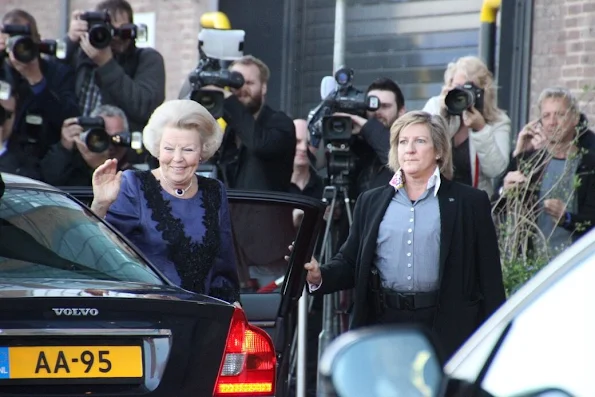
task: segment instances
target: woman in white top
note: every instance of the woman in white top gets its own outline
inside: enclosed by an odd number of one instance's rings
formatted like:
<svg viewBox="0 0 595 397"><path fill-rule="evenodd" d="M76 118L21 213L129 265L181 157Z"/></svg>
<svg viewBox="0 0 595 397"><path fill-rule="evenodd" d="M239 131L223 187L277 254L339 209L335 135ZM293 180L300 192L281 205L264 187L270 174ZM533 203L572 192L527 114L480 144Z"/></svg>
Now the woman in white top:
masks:
<svg viewBox="0 0 595 397"><path fill-rule="evenodd" d="M460 58L455 62L449 63L444 75L444 85L440 95L430 98L423 110L432 114L441 114L448 122L448 131L452 139L453 156L455 171L454 180L464 183L485 191L491 196L494 190L494 179L502 175L506 170L510 161L511 141L511 125L509 117L497 107L496 98L496 89L492 74L481 60L473 55ZM460 115L454 115L449 112L445 104L446 95L454 88L470 83L483 90L483 107L480 111L473 106L465 111Z"/></svg>

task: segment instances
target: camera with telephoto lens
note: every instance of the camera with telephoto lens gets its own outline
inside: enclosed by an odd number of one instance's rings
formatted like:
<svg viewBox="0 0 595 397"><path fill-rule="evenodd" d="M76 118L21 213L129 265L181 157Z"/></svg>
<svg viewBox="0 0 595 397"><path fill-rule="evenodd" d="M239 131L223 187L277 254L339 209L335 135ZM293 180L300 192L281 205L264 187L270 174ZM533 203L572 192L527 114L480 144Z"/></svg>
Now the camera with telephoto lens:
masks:
<svg viewBox="0 0 595 397"><path fill-rule="evenodd" d="M2 26L2 33L9 35L6 47L7 51L12 53L16 60L23 63L29 63L36 59L42 53L62 59L66 58L66 45L63 41L57 40L44 40L37 42L33 39L29 25L9 25Z"/></svg>
<svg viewBox="0 0 595 397"><path fill-rule="evenodd" d="M89 41L92 46L98 49L108 48L113 38L117 37L123 40L132 40L147 41L147 26L143 24L137 25L132 23L123 25L116 29L111 23L110 15L105 11L87 11L80 16L80 19L88 22L88 29Z"/></svg>
<svg viewBox="0 0 595 397"><path fill-rule="evenodd" d="M240 73L228 70L227 66L234 60L241 58L243 54L243 48L245 32L241 30L228 30L202 29L199 35L199 43L198 47L200 58L198 65L189 75L189 81L192 88L189 99L199 103L207 109L216 120L223 116L223 110L224 94L219 91L203 89L203 87L211 85L222 88L228 88L240 89L244 84L244 78Z"/></svg>
<svg viewBox="0 0 595 397"><path fill-rule="evenodd" d="M481 113L483 111L484 103L484 90L478 87L471 82L467 82L463 85L457 86L447 93L445 99L445 103L448 113L452 115L462 115L464 111L474 107Z"/></svg>
<svg viewBox="0 0 595 397"><path fill-rule="evenodd" d="M140 132L121 132L115 135L109 135L105 130L105 123L103 117L78 117L77 122L85 131L79 136L91 152L100 153L108 149L110 145L113 145L123 147L130 147L136 150L140 149L142 146L142 136Z"/></svg>

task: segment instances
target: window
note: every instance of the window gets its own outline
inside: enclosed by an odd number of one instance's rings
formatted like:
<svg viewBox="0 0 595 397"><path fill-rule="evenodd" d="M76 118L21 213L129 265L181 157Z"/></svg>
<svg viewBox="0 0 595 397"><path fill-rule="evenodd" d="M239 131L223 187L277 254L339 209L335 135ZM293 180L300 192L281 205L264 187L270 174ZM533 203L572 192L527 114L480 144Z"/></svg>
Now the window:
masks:
<svg viewBox="0 0 595 397"><path fill-rule="evenodd" d="M595 254L576 266L539 296L512 321L511 327L496 355L482 383L482 388L494 396L522 395L540 390L557 389L574 396L584 396L593 395L594 386L592 376L595 369L595 320L591 314L592 307L595 302L595 289L592 284L595 279ZM544 393L535 395L550 395Z"/></svg>
<svg viewBox="0 0 595 397"><path fill-rule="evenodd" d="M279 292L279 288L288 269L288 264L283 257L289 253L288 246L295 240L299 224L299 218L293 207L287 204L270 202L249 204L244 202L242 203L230 203L230 209L233 235L241 289L242 293L264 293Z"/></svg>
<svg viewBox="0 0 595 397"><path fill-rule="evenodd" d="M94 279L145 283L152 284L163 284L163 280L152 270L150 266L116 235L78 204L61 193L24 189L7 189L0 201L0 278L9 279L20 278L35 279L46 278L66 280L77 279Z"/></svg>

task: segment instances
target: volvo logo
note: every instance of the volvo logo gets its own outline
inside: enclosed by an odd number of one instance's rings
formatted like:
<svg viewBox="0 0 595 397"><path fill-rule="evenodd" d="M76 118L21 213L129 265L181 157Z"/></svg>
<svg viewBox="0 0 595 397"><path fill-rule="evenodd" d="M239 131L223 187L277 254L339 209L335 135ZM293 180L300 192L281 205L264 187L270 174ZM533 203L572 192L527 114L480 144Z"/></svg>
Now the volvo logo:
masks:
<svg viewBox="0 0 595 397"><path fill-rule="evenodd" d="M98 316L98 309L94 308L51 308L57 316Z"/></svg>

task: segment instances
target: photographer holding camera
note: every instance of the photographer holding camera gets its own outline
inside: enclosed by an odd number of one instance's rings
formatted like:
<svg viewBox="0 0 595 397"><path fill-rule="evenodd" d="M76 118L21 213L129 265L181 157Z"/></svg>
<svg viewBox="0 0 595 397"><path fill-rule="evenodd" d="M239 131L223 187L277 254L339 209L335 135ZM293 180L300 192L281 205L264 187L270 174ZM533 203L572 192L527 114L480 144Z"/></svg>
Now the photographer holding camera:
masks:
<svg viewBox="0 0 595 397"><path fill-rule="evenodd" d="M228 188L287 192L290 185L296 144L295 129L292 119L282 112L273 110L265 102L270 71L265 63L250 54L232 62L229 69L242 75L244 83L240 88L228 90L212 85L205 86L203 89L222 92L224 96L223 109L223 118L227 125L220 150L209 163L218 165L220 178Z"/></svg>
<svg viewBox="0 0 595 397"><path fill-rule="evenodd" d="M129 142L125 139L119 139L129 134L129 126L125 113L119 108L109 105L101 105L94 110L89 117L78 117L66 119L63 124L60 142L52 146L49 152L42 161L43 176L46 183L56 186L91 186L93 171L109 159L118 159L118 170L125 170L133 167L125 159Z"/></svg>
<svg viewBox="0 0 595 397"><path fill-rule="evenodd" d="M0 156L0 170L30 177L36 179L41 179L39 162L46 154L50 146L60 139L60 129L64 119L78 115L72 70L67 66L48 58L41 57L41 40L36 21L33 16L22 10L16 9L5 14L2 20L2 34L0 34L0 79L8 86L4 93L5 99L0 100L0 122L2 122L2 141L5 145Z"/></svg>
<svg viewBox="0 0 595 397"><path fill-rule="evenodd" d="M82 116L88 116L100 105L107 104L119 107L125 112L132 130L142 131L151 114L165 100L165 68L163 56L153 48L136 48L135 41L139 28L133 24L133 9L126 0L105 0L97 5L95 12L73 11L67 38L68 55L66 61L76 69L76 91ZM132 154L135 162L141 161Z"/></svg>
<svg viewBox="0 0 595 397"><path fill-rule="evenodd" d="M441 95L431 98L426 104L423 110L433 114L441 114L448 122L448 131L452 140L454 170L454 180L484 190L491 196L494 191L494 179L502 175L506 170L510 161L511 141L511 122L507 115L496 105L496 89L491 72L478 57L468 56L449 64L444 75L444 85Z"/></svg>

